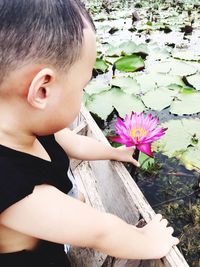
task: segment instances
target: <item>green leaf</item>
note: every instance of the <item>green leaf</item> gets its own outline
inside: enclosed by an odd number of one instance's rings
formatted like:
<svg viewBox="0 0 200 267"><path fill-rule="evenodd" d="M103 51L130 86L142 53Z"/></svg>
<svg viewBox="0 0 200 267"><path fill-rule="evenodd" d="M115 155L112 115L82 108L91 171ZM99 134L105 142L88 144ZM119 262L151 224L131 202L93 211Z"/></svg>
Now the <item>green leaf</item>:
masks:
<svg viewBox="0 0 200 267"><path fill-rule="evenodd" d="M166 88L158 88L158 89L147 92L143 97L142 95L142 99L146 107L147 107L154 110L160 111L169 106L172 102L174 97L177 93L177 92L170 90Z"/></svg>
<svg viewBox="0 0 200 267"><path fill-rule="evenodd" d="M168 157L172 157L177 156L186 150L188 146L191 142L191 134L184 128L182 120L171 120L167 122L160 125L163 126L161 127L167 128L166 134L160 140L155 142L154 145L155 150L159 151L163 151L163 154L167 155Z"/></svg>
<svg viewBox="0 0 200 267"><path fill-rule="evenodd" d="M186 60L191 61L199 61L200 59L200 53L196 53L191 51L186 50L184 51L176 51L172 53L172 56L175 58Z"/></svg>
<svg viewBox="0 0 200 267"><path fill-rule="evenodd" d="M194 74L196 75L188 76L187 75L186 79L190 85L191 85L195 88L197 89L195 90L200 90L200 74Z"/></svg>
<svg viewBox="0 0 200 267"><path fill-rule="evenodd" d="M94 95L89 99L87 100L86 104L85 104L89 111L99 116L101 119L106 120L107 118L113 110L114 108L111 101L110 101L112 96L111 89L110 91L106 91L99 94Z"/></svg>
<svg viewBox="0 0 200 267"><path fill-rule="evenodd" d="M146 170L148 170L151 166L155 164L155 159L150 157L147 155L141 152L139 154L139 158L138 160L141 166L140 168Z"/></svg>
<svg viewBox="0 0 200 267"><path fill-rule="evenodd" d="M148 54L148 50L146 44L140 44L138 45L132 41L127 41L120 44L116 45L115 46L111 45L110 46L105 52L106 56L115 56L130 55L138 53Z"/></svg>
<svg viewBox="0 0 200 267"><path fill-rule="evenodd" d="M114 86L120 87L125 93L130 94L139 94L140 92L140 87L136 80L130 77L117 77L112 79L111 84Z"/></svg>
<svg viewBox="0 0 200 267"><path fill-rule="evenodd" d="M153 72L164 73L168 73L168 74L184 76L191 75L197 72L197 69L193 66L191 64L180 61L175 61L169 61L157 63L154 63L154 65L150 65L149 67L149 71Z"/></svg>
<svg viewBox="0 0 200 267"><path fill-rule="evenodd" d="M183 154L181 158L181 162L185 165L186 168L190 170L194 170L194 169L198 171L199 173L200 171L200 147L189 147Z"/></svg>
<svg viewBox="0 0 200 267"><path fill-rule="evenodd" d="M171 75L167 74L159 73L147 73L149 74L144 74L138 75L135 77L136 81L140 84L142 92L146 92L156 88L159 87L165 87L171 85L171 84L184 85L184 84L180 76Z"/></svg>
<svg viewBox="0 0 200 267"><path fill-rule="evenodd" d="M113 100L113 106L115 107L119 114L121 118L125 117L126 114L129 114L133 112L131 111L137 112L141 112L145 110L145 107L141 100L137 97L133 95L126 94L121 90L117 89L119 88L115 88L112 90L113 94L112 98L113 96L112 102Z"/></svg>
<svg viewBox="0 0 200 267"><path fill-rule="evenodd" d="M130 113L133 111L137 112L141 112L145 110L145 107L141 100L136 97L137 96L125 94L121 89L117 88L112 88L111 90L103 92L97 95L94 95L87 101L86 106L90 111L96 114L101 118L104 120L106 120L108 116L113 110L114 107L118 111L120 116L124 118L125 114Z"/></svg>
<svg viewBox="0 0 200 267"><path fill-rule="evenodd" d="M179 115L183 115L194 114L200 112L200 94L195 92L196 93L186 94L179 94L172 104L170 110L171 113Z"/></svg>
<svg viewBox="0 0 200 267"><path fill-rule="evenodd" d="M122 43L119 47L121 50L121 55L131 55L136 51L137 47L137 46L134 42L130 41Z"/></svg>
<svg viewBox="0 0 200 267"><path fill-rule="evenodd" d="M154 148L158 151L163 151L163 153L169 157L177 157L181 162L183 164L190 170L195 169L200 171L200 119L183 119L181 120L171 120L167 122L162 124L162 128L163 127L169 128L166 132L165 136L158 141L154 142ZM195 137L195 143L193 141Z"/></svg>
<svg viewBox="0 0 200 267"><path fill-rule="evenodd" d="M97 58L96 61L96 63L94 68L97 70L99 70L104 73L105 72L106 72L109 66L106 62L107 61L105 61L101 59Z"/></svg>
<svg viewBox="0 0 200 267"><path fill-rule="evenodd" d="M131 55L133 56L125 56L121 58L115 62L116 68L117 69L121 71L128 72L132 72L143 69L144 67L144 61L140 56L136 55Z"/></svg>
<svg viewBox="0 0 200 267"><path fill-rule="evenodd" d="M110 90L111 87L106 83L101 80L94 79L89 82L89 83L85 88L85 90L88 95L97 94L98 94L104 91Z"/></svg>

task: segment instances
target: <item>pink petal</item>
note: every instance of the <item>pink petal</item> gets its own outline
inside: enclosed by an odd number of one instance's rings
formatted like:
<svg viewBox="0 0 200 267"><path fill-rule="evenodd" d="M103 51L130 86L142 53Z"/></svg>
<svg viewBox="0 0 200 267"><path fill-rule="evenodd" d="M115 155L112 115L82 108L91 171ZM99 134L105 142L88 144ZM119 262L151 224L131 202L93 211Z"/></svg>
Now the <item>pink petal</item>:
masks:
<svg viewBox="0 0 200 267"><path fill-rule="evenodd" d="M151 148L151 144L149 143L145 144L141 144L137 145L137 149L149 156L151 157L155 157L154 156L152 153Z"/></svg>

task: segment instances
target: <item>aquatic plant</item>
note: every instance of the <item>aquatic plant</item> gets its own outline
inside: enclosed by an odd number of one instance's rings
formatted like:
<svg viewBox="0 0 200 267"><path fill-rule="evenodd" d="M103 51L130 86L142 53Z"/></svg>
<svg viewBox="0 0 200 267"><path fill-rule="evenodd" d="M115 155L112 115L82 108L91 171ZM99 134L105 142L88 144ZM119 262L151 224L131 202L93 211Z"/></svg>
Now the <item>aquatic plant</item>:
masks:
<svg viewBox="0 0 200 267"><path fill-rule="evenodd" d="M128 147L133 146L134 146L140 151L151 157L155 157L154 156L151 149L151 143L159 139L164 135L167 128L161 128L163 127L158 128L159 121L158 118L154 118L151 114L149 114L145 116L143 112L139 113L134 112L129 116L128 114L126 115L124 120L117 118L117 123L115 124L117 136L110 137L111 140L124 145Z"/></svg>

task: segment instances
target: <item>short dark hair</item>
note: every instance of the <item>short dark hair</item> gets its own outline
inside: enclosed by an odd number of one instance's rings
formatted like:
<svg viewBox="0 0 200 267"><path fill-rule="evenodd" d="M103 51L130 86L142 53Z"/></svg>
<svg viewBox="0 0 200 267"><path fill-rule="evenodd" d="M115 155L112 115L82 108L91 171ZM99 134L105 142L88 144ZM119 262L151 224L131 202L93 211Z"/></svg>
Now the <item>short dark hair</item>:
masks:
<svg viewBox="0 0 200 267"><path fill-rule="evenodd" d="M65 69L71 65L80 57L83 37L83 29L86 28L86 20L94 29L94 24L83 3L78 0L0 0L0 82L2 81L4 76L10 71L27 62L44 63L54 65L60 69Z"/></svg>

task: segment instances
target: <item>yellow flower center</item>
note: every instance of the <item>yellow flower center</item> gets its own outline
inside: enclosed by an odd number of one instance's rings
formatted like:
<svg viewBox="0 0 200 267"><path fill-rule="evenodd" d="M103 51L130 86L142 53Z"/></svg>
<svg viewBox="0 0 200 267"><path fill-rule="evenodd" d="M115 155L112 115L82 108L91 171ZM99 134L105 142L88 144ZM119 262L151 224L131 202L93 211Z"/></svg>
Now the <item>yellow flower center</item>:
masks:
<svg viewBox="0 0 200 267"><path fill-rule="evenodd" d="M135 140L140 141L141 138L147 135L147 131L141 128L134 128L130 131L130 135L133 139L137 139Z"/></svg>

